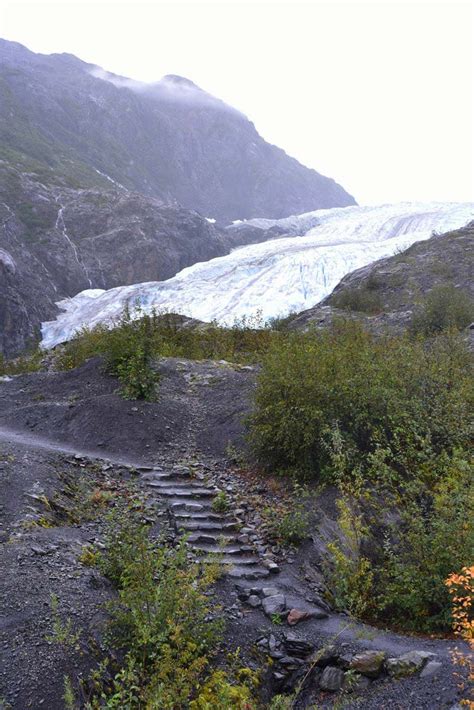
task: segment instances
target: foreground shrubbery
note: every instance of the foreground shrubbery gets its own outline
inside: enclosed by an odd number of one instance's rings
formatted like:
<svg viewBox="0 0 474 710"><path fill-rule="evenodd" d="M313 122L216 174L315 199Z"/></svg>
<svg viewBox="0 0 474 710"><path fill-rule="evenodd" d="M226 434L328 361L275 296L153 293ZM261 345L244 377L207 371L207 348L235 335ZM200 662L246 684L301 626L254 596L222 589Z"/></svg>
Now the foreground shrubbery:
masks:
<svg viewBox="0 0 474 710"><path fill-rule="evenodd" d="M473 462L468 453L460 451L436 461L436 479L417 471L407 480L388 480L384 477L368 486L356 473L354 479L341 484L342 494L338 502L341 537L329 544L330 557L325 567L336 607L347 609L354 615L409 631L449 632L453 620L448 591L445 585L446 578L470 562L474 554L474 541L472 523L474 516Z"/></svg>
<svg viewBox="0 0 474 710"><path fill-rule="evenodd" d="M119 591L117 598L109 604L111 621L109 643L113 650L111 658L103 661L88 683L81 685L81 705L93 710L98 708L161 709L188 708L192 710L226 707L249 710L256 707L251 698L257 682L256 674L241 667L235 653L225 669L213 669L211 663L218 651L223 629L222 621L208 591L218 575L217 565L207 564L202 574L198 565L189 565L185 542L174 548L150 537L148 528L141 523L139 511L130 506L116 509L110 518L105 549L97 563ZM66 685L67 705L72 708L77 707L70 678Z"/></svg>
<svg viewBox="0 0 474 710"><path fill-rule="evenodd" d="M474 395L472 357L457 334L445 333L430 341L405 337L374 338L355 324L344 324L329 332L309 336L295 349L290 341L273 346L264 360L256 394L255 409L250 419L250 438L256 457L265 468L337 484L341 490L339 522L342 537L329 545L330 559L327 570L336 605L363 617L392 624L409 630L448 631L451 623L448 593L443 580L469 563L474 553L473 520L472 416Z"/></svg>

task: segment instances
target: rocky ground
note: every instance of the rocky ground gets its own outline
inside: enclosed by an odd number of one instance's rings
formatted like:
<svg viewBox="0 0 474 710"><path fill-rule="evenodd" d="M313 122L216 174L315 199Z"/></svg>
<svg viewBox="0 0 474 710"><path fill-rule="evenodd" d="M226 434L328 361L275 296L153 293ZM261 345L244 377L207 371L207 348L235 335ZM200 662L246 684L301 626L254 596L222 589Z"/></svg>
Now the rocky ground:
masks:
<svg viewBox="0 0 474 710"><path fill-rule="evenodd" d="M145 500L152 525L173 534L189 533L189 554L197 559L219 548L226 573L216 588L227 621L226 644L229 649L241 646L245 662L258 668L271 656L273 664L265 673L265 693L291 689L306 676L300 707L323 707L419 709L452 708L460 699L459 681L450 659L451 641L405 637L356 623L330 609L323 598L317 534L296 550L283 550L267 538L261 510L271 507L276 515L289 494L277 480L261 478L234 463L244 445L242 417L246 414L256 374L253 368L217 363L168 359L161 363L160 399L152 404L125 401L116 394L117 381L102 374L98 359L68 373L35 373L0 382L0 484L2 492L0 515L0 608L0 697L9 708L63 708L63 675L86 676L95 663L102 641L105 602L114 591L96 569L83 564L83 546L103 543L103 516L90 516L90 491L127 496L132 489ZM58 613L63 621L71 619L70 643L59 646L51 640L55 615L51 609L51 594L58 595ZM330 493L315 503L318 520L330 526L332 503ZM224 491L230 508L220 513L211 504L219 491Z"/></svg>

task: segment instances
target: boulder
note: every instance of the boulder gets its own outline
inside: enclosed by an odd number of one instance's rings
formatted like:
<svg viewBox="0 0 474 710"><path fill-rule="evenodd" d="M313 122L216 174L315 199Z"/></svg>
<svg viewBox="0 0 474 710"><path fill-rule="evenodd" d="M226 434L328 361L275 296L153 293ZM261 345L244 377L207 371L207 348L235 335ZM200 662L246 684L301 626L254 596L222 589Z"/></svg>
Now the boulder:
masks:
<svg viewBox="0 0 474 710"><path fill-rule="evenodd" d="M255 608L260 606L261 604L260 598L256 595L253 595L253 594L248 597L247 602L249 605Z"/></svg>
<svg viewBox="0 0 474 710"><path fill-rule="evenodd" d="M386 656L385 652L381 651L366 651L354 656L350 662L349 668L369 678L375 678L379 676L383 669L383 666Z"/></svg>
<svg viewBox="0 0 474 710"><path fill-rule="evenodd" d="M344 672L340 669L336 667L331 666L327 666L324 670L320 679L319 684L321 689L334 692L342 689L344 685L345 677Z"/></svg>
<svg viewBox="0 0 474 710"><path fill-rule="evenodd" d="M435 654L428 652L415 650L396 658L390 658L386 660L385 665L389 675L397 678L411 675L421 670L426 663L435 658Z"/></svg>
<svg viewBox="0 0 474 710"><path fill-rule="evenodd" d="M288 614L287 621L288 625L293 626L303 621L313 617L315 615L310 611L306 611L294 608L292 608Z"/></svg>
<svg viewBox="0 0 474 710"><path fill-rule="evenodd" d="M297 636L293 633L288 633L285 638L284 643L285 649L289 655L298 657L303 658L309 655L313 650L313 645L309 642Z"/></svg>
<svg viewBox="0 0 474 710"><path fill-rule="evenodd" d="M442 667L442 663L441 662L430 660L425 666L421 672L420 677L424 678L432 676L438 673Z"/></svg>
<svg viewBox="0 0 474 710"><path fill-rule="evenodd" d="M262 600L262 604L265 614L270 617L270 616L284 612L286 605L286 600L285 595L281 594L277 594L277 595L266 597Z"/></svg>

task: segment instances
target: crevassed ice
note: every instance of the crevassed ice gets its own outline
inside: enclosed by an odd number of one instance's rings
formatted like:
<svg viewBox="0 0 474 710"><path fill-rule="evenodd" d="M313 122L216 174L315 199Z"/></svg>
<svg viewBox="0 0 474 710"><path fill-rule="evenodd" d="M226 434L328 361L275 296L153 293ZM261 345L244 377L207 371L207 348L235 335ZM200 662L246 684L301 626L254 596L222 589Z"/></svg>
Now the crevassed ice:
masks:
<svg viewBox="0 0 474 710"><path fill-rule="evenodd" d="M125 305L132 308L139 304L144 312L157 311L172 311L207 321L214 319L223 324L231 324L235 319L260 313L266 319L311 307L331 292L345 274L383 257L389 256L415 242L429 238L434 231L442 233L465 225L474 219L474 203L404 203L371 207L356 206L320 210L279 220L258 219L248 221L258 226L270 227L277 224L296 235L240 248L228 255L197 264L184 269L172 278L161 282L147 282L108 290L90 289L57 304L63 311L55 321L42 323L42 347L49 348L68 340L83 326L91 327L100 323L113 323L121 314Z"/></svg>

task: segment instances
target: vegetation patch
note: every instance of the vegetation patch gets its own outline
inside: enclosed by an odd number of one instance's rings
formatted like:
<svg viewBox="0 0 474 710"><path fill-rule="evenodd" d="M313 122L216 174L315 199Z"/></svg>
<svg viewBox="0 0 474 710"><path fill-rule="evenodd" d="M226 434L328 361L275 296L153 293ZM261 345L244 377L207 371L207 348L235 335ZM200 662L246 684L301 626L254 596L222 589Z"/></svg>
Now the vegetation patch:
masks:
<svg viewBox="0 0 474 710"><path fill-rule="evenodd" d="M429 336L450 329L462 330L474 321L474 300L468 292L451 285L440 285L432 289L427 295L422 303L415 309L410 326L411 332L417 335Z"/></svg>
<svg viewBox="0 0 474 710"><path fill-rule="evenodd" d="M381 296L377 291L378 283L374 277L370 280L370 276L366 283L359 287L345 288L338 293L334 294L331 299L332 304L337 308L351 312L360 312L368 314L376 314L383 311L383 302Z"/></svg>
<svg viewBox="0 0 474 710"><path fill-rule="evenodd" d="M216 565L190 565L184 539L176 548L151 537L136 506L116 506L109 516L105 548L97 563L101 570L115 585L118 596L109 604L110 624L108 639L110 654L102 660L88 682L81 682L76 692L72 679L66 679L65 696L69 708L88 706L92 710L100 708L189 708L193 710L226 707L249 710L258 706L252 699L258 684L258 674L240 666L238 654L227 658L227 662L217 669L211 664L220 650L223 630L222 617L209 591L220 572Z"/></svg>
<svg viewBox="0 0 474 710"><path fill-rule="evenodd" d="M374 338L355 324L343 324L329 332L312 334L296 350L289 341L269 349L259 377L254 411L249 420L249 438L258 461L265 469L313 481L336 483L339 489L339 536L328 544L327 580L336 606L362 618L406 630L442 633L450 632L452 618L445 579L468 564L474 555L474 536L470 522L474 515L474 473L472 455L473 359L459 334L446 332L433 339L402 337ZM280 526L286 518L281 517L276 525ZM296 509L291 524L297 520Z"/></svg>

